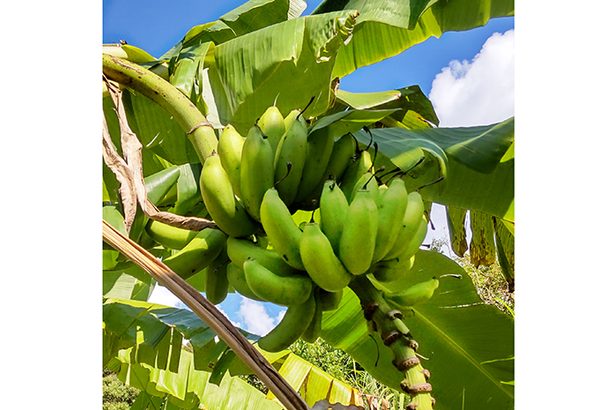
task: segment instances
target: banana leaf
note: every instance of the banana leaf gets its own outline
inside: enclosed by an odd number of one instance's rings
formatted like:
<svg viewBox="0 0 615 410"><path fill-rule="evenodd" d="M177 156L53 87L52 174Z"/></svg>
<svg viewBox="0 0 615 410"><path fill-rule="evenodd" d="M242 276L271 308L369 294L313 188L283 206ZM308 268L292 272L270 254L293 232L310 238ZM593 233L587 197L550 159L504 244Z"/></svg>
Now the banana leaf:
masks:
<svg viewBox="0 0 615 410"><path fill-rule="evenodd" d="M514 379L513 342L513 321L510 316L481 301L471 280L460 266L445 256L433 251L418 251L413 269L413 281L419 281L446 274L462 275L460 280L450 277L440 277L440 286L431 300L413 308L413 313L406 316L404 321L419 344L419 353L425 357L423 364L432 374L433 395L437 401L437 408L446 409L470 408L474 410L513 409L513 387L504 383ZM338 310L323 314L322 336L327 342L346 351L372 375L383 383L398 390L403 375L392 365L393 356L377 334L371 339L358 299L352 292L346 290Z"/></svg>
<svg viewBox="0 0 615 410"><path fill-rule="evenodd" d="M183 49L207 42L212 42L216 44L220 44L232 39L263 28L300 16L307 6L304 0L250 0L225 14L216 21L198 25L191 28L181 41L163 55L161 59L171 59L179 54Z"/></svg>
<svg viewBox="0 0 615 410"><path fill-rule="evenodd" d="M336 91L337 102L341 107L351 107L357 109L397 109L392 115L382 122L389 127L398 126L398 127L410 129L431 127L431 124L439 125L439 121L432 104L422 91L419 86L415 85L395 90L365 93L354 93L341 90Z"/></svg>
<svg viewBox="0 0 615 410"><path fill-rule="evenodd" d="M240 133L245 134L267 107L275 104L284 116L294 109L307 107L311 97L315 97L305 113L309 118L324 113L332 103L333 91L331 84L331 75L337 52L352 34L355 18L355 12L338 12L314 16L301 17L273 25L228 41L215 48L215 63L209 70L209 79L214 96L220 121L224 124L231 123Z"/></svg>
<svg viewBox="0 0 615 410"><path fill-rule="evenodd" d="M514 15L514 0L469 0L427 1L387 0L324 0L312 14L344 10L356 10L360 13L352 39L347 47L340 50L333 73L334 77L343 77L361 67L366 66L396 55L411 47L424 41L431 37L439 37L447 31L461 31L485 25L492 18Z"/></svg>

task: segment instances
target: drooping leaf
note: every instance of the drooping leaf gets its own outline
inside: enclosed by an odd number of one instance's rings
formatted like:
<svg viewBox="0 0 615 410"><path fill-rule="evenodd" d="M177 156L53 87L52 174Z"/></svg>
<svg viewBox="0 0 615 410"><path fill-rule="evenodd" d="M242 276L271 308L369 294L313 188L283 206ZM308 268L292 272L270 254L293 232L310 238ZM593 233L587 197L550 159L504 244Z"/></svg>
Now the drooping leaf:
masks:
<svg viewBox="0 0 615 410"><path fill-rule="evenodd" d="M514 287L514 240L514 236L500 219L496 217L495 226L495 239L497 250L498 261L504 275L508 283L510 291L513 291Z"/></svg>
<svg viewBox="0 0 615 410"><path fill-rule="evenodd" d="M510 119L498 124L487 126L455 128L432 128L420 130L408 130L397 128L382 128L372 129L373 140L379 144L379 152L390 159L393 164L403 170L418 167L405 177L408 189L416 189L438 179L439 170L444 166L446 173L445 179L419 190L425 200L448 206L480 211L502 218L508 222L514 222L514 157L502 163L501 158L505 155L510 155L508 148L512 143L514 122ZM370 140L369 135L363 131L355 135L366 146ZM429 164L427 160L426 151L438 160Z"/></svg>
<svg viewBox="0 0 615 410"><path fill-rule="evenodd" d="M375 63L398 54L414 45L418 44L433 36L440 37L444 32L466 30L485 25L491 18L514 15L514 0L455 0L431 2L425 4L424 0L419 2L403 0L325 0L312 12L316 14L341 10L356 10L360 13L353 37L348 46L343 48L337 58L333 75L340 78L361 67ZM419 20L414 23L417 16Z"/></svg>
<svg viewBox="0 0 615 410"><path fill-rule="evenodd" d="M462 257L468 249L467 236L465 225L467 210L458 208L453 206L448 206L446 209L448 230L449 232L449 237L452 249L457 256Z"/></svg>
<svg viewBox="0 0 615 410"><path fill-rule="evenodd" d="M492 265L495 261L496 256L493 217L479 211L472 210L470 213L470 223L472 235L470 246L470 255L471 263L477 267L481 265L486 266Z"/></svg>
<svg viewBox="0 0 615 410"><path fill-rule="evenodd" d="M485 305L477 294L471 280L459 265L437 252L419 251L413 269L413 281L426 280L434 276L452 273L462 275L462 280L444 276L440 280L440 286L431 300L413 308L415 314L408 314L404 321L419 344L419 353L429 359L422 362L432 373L433 396L443 409L462 408L462 400L465 400L465 408L480 410L495 409L512 409L513 397L512 389L500 382L513 380L513 361L487 361L513 357L513 323L511 318L493 306ZM346 290L338 310L323 314L323 328L322 337L331 344L346 351L372 375L392 388L398 389L403 376L392 364L392 353L382 343L380 337L370 338L364 317L358 300L352 292Z"/></svg>
<svg viewBox="0 0 615 410"><path fill-rule="evenodd" d="M315 16L301 17L273 25L226 42L216 47L215 54L215 63L209 70L209 78L216 101L217 110L222 124L232 123L239 132L243 134L252 126L265 109L275 103L284 116L293 109L306 107L312 96L314 100L305 113L308 117L322 114L332 102L331 74L336 54L345 41L351 36L356 16L353 12L339 12Z"/></svg>
<svg viewBox="0 0 615 410"><path fill-rule="evenodd" d="M410 141L420 139L429 140L440 147L448 157L453 158L473 170L484 173L490 173L500 164L500 160L514 140L514 119L511 118L500 123L485 126L444 128L433 128L417 130L407 130L396 128L384 128L371 130L376 141L383 140L390 144L398 140L397 146L392 152L398 153L403 150L404 144Z"/></svg>
<svg viewBox="0 0 615 410"><path fill-rule="evenodd" d="M436 143L418 133L410 134L410 131L396 128L376 128L368 131L363 130L355 134L358 141L366 146L378 143L378 152L385 157L387 157L394 166L407 173L407 177L415 178L415 172L419 176L423 176L427 179L431 178L431 175L424 176L422 170L429 170L432 160L435 167L435 171L438 176L446 176L448 167L448 158L444 150ZM410 191L416 189L415 187L409 187ZM422 185L417 182L416 186Z"/></svg>
<svg viewBox="0 0 615 410"><path fill-rule="evenodd" d="M342 90L336 90L336 96L338 102L356 109L390 109L397 108L398 110L391 115L391 119L396 121L404 127L410 129L419 128L415 126L410 126L416 121L424 122L421 128L428 127L430 122L438 126L439 121L431 102L417 85L394 90L366 93L353 93Z"/></svg>
<svg viewBox="0 0 615 410"><path fill-rule="evenodd" d="M514 200L514 160L498 164L493 172L486 174L474 171L451 157L448 162L448 174L446 179L420 191L424 199L444 205L479 211L503 218L511 218L509 210Z"/></svg>

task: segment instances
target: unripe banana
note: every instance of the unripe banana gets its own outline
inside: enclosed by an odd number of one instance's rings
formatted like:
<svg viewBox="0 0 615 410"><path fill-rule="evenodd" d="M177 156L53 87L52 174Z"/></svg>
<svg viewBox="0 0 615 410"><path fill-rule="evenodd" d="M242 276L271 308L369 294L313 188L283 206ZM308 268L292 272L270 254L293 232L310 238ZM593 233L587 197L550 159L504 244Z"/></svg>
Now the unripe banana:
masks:
<svg viewBox="0 0 615 410"><path fill-rule="evenodd" d="M315 301L311 294L307 301L301 304L293 305L288 307L281 322L266 335L258 341L259 347L268 352L277 352L286 348L302 336L311 322L305 318L313 318L315 310Z"/></svg>
<svg viewBox="0 0 615 410"><path fill-rule="evenodd" d="M321 307L323 311L328 311L337 309L340 303L343 296L343 290L335 292L329 292L319 288L315 288L315 297L318 298Z"/></svg>
<svg viewBox="0 0 615 410"><path fill-rule="evenodd" d="M226 267L227 278L229 283L237 293L253 300L262 301L264 300L257 296L250 288L245 278L245 275L242 268L238 266L233 263L229 263Z"/></svg>
<svg viewBox="0 0 615 410"><path fill-rule="evenodd" d="M198 232L190 230L174 227L158 221L150 219L145 226L145 231L153 240L167 248L179 250L185 246L196 236Z"/></svg>
<svg viewBox="0 0 615 410"><path fill-rule="evenodd" d="M320 217L322 230L329 240L334 251L337 255L339 252L339 243L344 225L349 206L345 196L334 180L327 180L323 186L320 201Z"/></svg>
<svg viewBox="0 0 615 410"><path fill-rule="evenodd" d="M258 127L254 126L249 131L242 151L240 175L240 196L247 211L255 219L260 220L260 208L264 193L273 186L274 180L274 153L267 137L263 135Z"/></svg>
<svg viewBox="0 0 615 410"><path fill-rule="evenodd" d="M308 277L300 275L287 276L283 277L277 275L266 268L253 259L248 259L243 265L246 281L254 294L263 299L270 302L281 305L288 306L304 303L310 297L312 290L312 281Z"/></svg>
<svg viewBox="0 0 615 410"><path fill-rule="evenodd" d="M393 294L385 294L384 297L392 306L402 310L406 310L418 304L423 303L430 299L439 285L439 281L435 276L434 278L421 282L415 284L409 287L402 292Z"/></svg>
<svg viewBox="0 0 615 410"><path fill-rule="evenodd" d="M406 259L397 258L388 260L384 260L377 263L371 268L371 270L375 279L385 284L392 282L404 280L409 278L409 274L414 263L414 256Z"/></svg>
<svg viewBox="0 0 615 410"><path fill-rule="evenodd" d="M236 200L231 183L226 172L221 164L219 155L215 152L204 160L199 182L201 194L206 207L209 214L219 227L230 236L237 237L250 235L256 231L257 225L252 221L239 202Z"/></svg>
<svg viewBox="0 0 615 410"><path fill-rule="evenodd" d="M408 258L414 256L419 249L426 235L428 227L428 222L427 217L423 214L422 218L416 231L412 237L407 244L405 249L400 256L401 259Z"/></svg>
<svg viewBox="0 0 615 410"><path fill-rule="evenodd" d="M285 130L288 131L293 123L299 116L301 114L301 110L297 109L293 109L284 119Z"/></svg>
<svg viewBox="0 0 615 410"><path fill-rule="evenodd" d="M276 106L271 106L265 110L265 111L259 119L257 123L263 134L267 136L271 145L273 152L275 152L279 142L286 131L284 120L284 118Z"/></svg>
<svg viewBox="0 0 615 410"><path fill-rule="evenodd" d="M390 251L384 256L384 260L400 257L406 251L409 243L419 228L422 218L423 218L424 206L421 195L417 192L410 192L407 197L407 204L400 230L396 240Z"/></svg>
<svg viewBox="0 0 615 410"><path fill-rule="evenodd" d="M322 307L318 298L314 298L315 303L315 307L314 314L307 328L303 333L301 337L307 342L312 343L316 341L320 335L322 327Z"/></svg>
<svg viewBox="0 0 615 410"><path fill-rule="evenodd" d="M205 291L207 299L214 304L219 304L226 298L229 288L229 282L227 277L226 268L230 263L230 262L226 253L223 249L216 258L206 269Z"/></svg>
<svg viewBox="0 0 615 410"><path fill-rule="evenodd" d="M198 233L186 246L174 254L164 259L163 262L172 270L184 279L190 277L211 264L214 259L223 251L227 236L221 231L217 229L207 228Z"/></svg>
<svg viewBox="0 0 615 410"><path fill-rule="evenodd" d="M366 150L362 150L357 158L349 164L340 183L340 187L349 201L355 186L360 177L370 170L372 166L371 154Z"/></svg>
<svg viewBox="0 0 615 410"><path fill-rule="evenodd" d="M331 178L340 181L346 170L351 163L355 153L356 145L355 141L352 135L349 133L343 136L335 142L324 174L324 178Z"/></svg>
<svg viewBox="0 0 615 410"><path fill-rule="evenodd" d="M303 169L302 174L295 201L300 202L310 197L314 190L319 188L319 183L322 179L334 146L334 138L329 134L328 129L320 129L308 134L307 141L307 149L306 160Z"/></svg>
<svg viewBox="0 0 615 410"><path fill-rule="evenodd" d="M326 168L320 180L316 185L310 194L305 197L300 203L300 209L316 209L318 206L318 199L321 194L321 186L328 180L332 179L336 181L340 181L344 172L352 161L355 153L355 144L354 139L349 132L335 142ZM308 156L308 161L312 159Z"/></svg>
<svg viewBox="0 0 615 410"><path fill-rule="evenodd" d="M359 190L356 194L354 200L350 203L339 244L339 253L340 259L348 270L355 275L360 275L366 272L372 264L373 255L375 247L378 225L378 221L377 206L371 197L369 192L365 190Z"/></svg>
<svg viewBox="0 0 615 410"><path fill-rule="evenodd" d="M281 255L285 262L297 269L304 270L300 255L299 246L301 235L301 231L294 221L288 209L284 203L280 198L276 189L271 187L264 195L261 207L261 223L273 247L277 253Z"/></svg>
<svg viewBox="0 0 615 410"><path fill-rule="evenodd" d="M245 138L237 132L233 126L229 124L224 129L219 137L218 148L217 148L221 163L226 172L231 183L235 194L239 196L240 194L240 175L242 150L245 140Z"/></svg>
<svg viewBox="0 0 615 410"><path fill-rule="evenodd" d="M300 254L305 269L312 280L321 288L328 291L333 292L341 290L346 287L352 278L352 276L345 268L335 254L327 237L320 229L318 223L307 223L302 234L300 242Z"/></svg>
<svg viewBox="0 0 615 410"><path fill-rule="evenodd" d="M307 139L308 133L307 124L301 115L290 126L290 127L283 136L277 148L275 155L275 172L274 179L276 188L279 193L281 199L288 205L292 204L297 194L302 175L307 153Z"/></svg>
<svg viewBox="0 0 615 410"><path fill-rule="evenodd" d="M298 274L300 272L288 265L276 251L263 248L256 244L248 240L233 238L227 239L227 253L232 262L236 265L242 267L245 261L251 258L257 261L263 266L279 276L286 276Z"/></svg>
<svg viewBox="0 0 615 410"><path fill-rule="evenodd" d="M378 231L374 253L373 262L381 261L394 245L401 229L408 201L407 198L408 195L403 180L396 178L391 181L389 188L381 192L381 200L378 201Z"/></svg>
<svg viewBox="0 0 615 410"><path fill-rule="evenodd" d="M367 190L370 194L375 203L378 203L380 199L379 197L380 193L378 184L374 174L369 171L359 177L354 186L349 201L352 201L357 191L362 190Z"/></svg>

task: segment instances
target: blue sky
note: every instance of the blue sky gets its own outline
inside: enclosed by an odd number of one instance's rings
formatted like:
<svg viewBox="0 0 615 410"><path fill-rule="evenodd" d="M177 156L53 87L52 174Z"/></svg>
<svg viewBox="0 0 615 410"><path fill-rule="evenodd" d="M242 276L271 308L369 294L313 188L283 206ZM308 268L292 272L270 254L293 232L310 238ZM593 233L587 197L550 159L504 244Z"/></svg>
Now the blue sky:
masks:
<svg viewBox="0 0 615 410"><path fill-rule="evenodd" d="M138 0L125 1L111 0L103 0L103 42L116 43L120 40L124 40L147 51L154 56L160 56L178 42L189 29L196 25L215 20L223 14L242 4L243 0L219 1L183 0L178 2ZM465 32L447 32L440 39L432 38L393 58L368 67L363 67L342 80L342 87L348 91L365 92L393 89L418 84L426 94L430 93L432 80L437 73L452 60L470 59L479 52L484 42L495 32L504 32L514 27L514 18L498 18L490 21L486 26ZM321 1L307 1L308 6L304 14L309 14Z"/></svg>
<svg viewBox="0 0 615 410"><path fill-rule="evenodd" d="M387 90L418 84L432 102L441 121L441 126L464 126L488 124L503 120L513 115L513 58L514 18L492 19L486 26L463 32L447 32L440 38L432 38L394 57L368 67L364 67L342 79L341 87L347 91L364 92ZM134 0L125 3L115 0L103 0L103 43L116 43L123 40L147 51L154 56L160 56L179 41L190 27L214 20L243 2L238 0L208 2L201 0L184 0L177 2ZM226 300L219 306L231 320L245 329L257 334L263 334L280 320L281 307L270 304L262 304L230 293ZM436 229L429 232L426 241L436 238L446 239L448 235L443 207L435 207L431 213ZM165 289L156 289L151 297L158 303L173 305L177 304L177 299ZM308 14L318 5L319 1L307 1L308 7L303 14Z"/></svg>

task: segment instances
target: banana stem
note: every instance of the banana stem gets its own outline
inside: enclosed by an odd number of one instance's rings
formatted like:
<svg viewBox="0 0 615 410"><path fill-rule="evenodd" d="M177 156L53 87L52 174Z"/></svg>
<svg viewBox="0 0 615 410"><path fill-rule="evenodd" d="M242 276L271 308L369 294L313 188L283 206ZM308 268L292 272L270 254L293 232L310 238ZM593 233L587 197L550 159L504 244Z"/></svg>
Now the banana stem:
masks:
<svg viewBox="0 0 615 410"><path fill-rule="evenodd" d="M217 139L212 126L198 109L184 94L171 84L156 74L130 61L103 53L103 73L106 78L136 91L151 99L169 112L187 134L189 139L197 153L201 162L215 150L217 145Z"/></svg>
<svg viewBox="0 0 615 410"><path fill-rule="evenodd" d="M366 276L362 275L352 281L349 286L360 300L369 328L378 331L384 344L393 352L394 358L393 365L405 375L400 386L401 390L410 396L411 400L405 409L412 410L433 410L433 405L435 401L431 396L431 386L427 381L429 377L429 372L423 368L416 353L418 346L417 342L413 340L409 330L402 320L402 314L397 309L392 309L382 296L381 292L373 286Z"/></svg>

